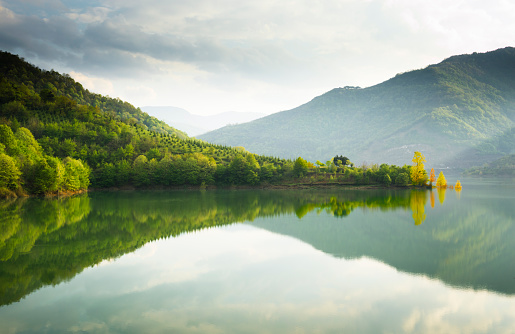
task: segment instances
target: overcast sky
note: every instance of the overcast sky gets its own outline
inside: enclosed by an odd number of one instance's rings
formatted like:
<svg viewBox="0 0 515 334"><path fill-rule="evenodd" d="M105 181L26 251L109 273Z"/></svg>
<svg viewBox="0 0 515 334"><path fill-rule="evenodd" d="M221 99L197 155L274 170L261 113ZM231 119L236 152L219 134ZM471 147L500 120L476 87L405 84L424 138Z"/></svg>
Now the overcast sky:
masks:
<svg viewBox="0 0 515 334"><path fill-rule="evenodd" d="M422 68L456 54L488 51L508 46L515 46L515 0L319 0L246 1L239 0L0 0L0 49L18 54L40 68L69 74L91 91L128 101L137 107L170 105L183 108L193 113L206 115L227 111L250 111L268 114L293 108L335 87L352 86L368 87L389 79L399 72Z"/></svg>

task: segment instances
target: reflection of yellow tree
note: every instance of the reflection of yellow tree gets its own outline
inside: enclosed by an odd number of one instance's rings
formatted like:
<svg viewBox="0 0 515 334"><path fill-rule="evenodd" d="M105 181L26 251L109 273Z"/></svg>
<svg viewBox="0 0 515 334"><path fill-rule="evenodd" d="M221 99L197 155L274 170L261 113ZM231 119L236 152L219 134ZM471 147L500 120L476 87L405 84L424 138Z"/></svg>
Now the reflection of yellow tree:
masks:
<svg viewBox="0 0 515 334"><path fill-rule="evenodd" d="M442 204L442 206L445 200L445 196L446 188L440 187L438 188L437 189L439 201Z"/></svg>
<svg viewBox="0 0 515 334"><path fill-rule="evenodd" d="M430 200L431 208L434 208L435 202L435 198L434 193L432 190L430 193Z"/></svg>
<svg viewBox="0 0 515 334"><path fill-rule="evenodd" d="M416 225L420 225L421 223L425 221L426 217L425 210L425 204L427 200L426 193L426 191L412 191L411 193L410 200L410 204L413 214L412 216Z"/></svg>

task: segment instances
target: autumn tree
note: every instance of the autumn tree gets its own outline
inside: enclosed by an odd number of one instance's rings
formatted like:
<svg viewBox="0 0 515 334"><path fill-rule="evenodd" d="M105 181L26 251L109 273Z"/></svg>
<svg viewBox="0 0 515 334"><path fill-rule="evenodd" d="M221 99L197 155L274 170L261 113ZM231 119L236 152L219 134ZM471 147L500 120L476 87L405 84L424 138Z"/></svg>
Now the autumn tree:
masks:
<svg viewBox="0 0 515 334"><path fill-rule="evenodd" d="M424 168L424 162L426 162L425 158L420 152L416 151L415 150L413 160L412 158L413 165L411 168L410 177L411 175L411 180L413 185L422 185L426 184L427 180L427 174Z"/></svg>
<svg viewBox="0 0 515 334"><path fill-rule="evenodd" d="M438 187L442 188L446 188L447 186L447 182L443 173L444 172L440 172L440 173L437 180L436 185Z"/></svg>
<svg viewBox="0 0 515 334"><path fill-rule="evenodd" d="M431 187L433 183L436 182L436 178L434 168L431 168L429 180Z"/></svg>

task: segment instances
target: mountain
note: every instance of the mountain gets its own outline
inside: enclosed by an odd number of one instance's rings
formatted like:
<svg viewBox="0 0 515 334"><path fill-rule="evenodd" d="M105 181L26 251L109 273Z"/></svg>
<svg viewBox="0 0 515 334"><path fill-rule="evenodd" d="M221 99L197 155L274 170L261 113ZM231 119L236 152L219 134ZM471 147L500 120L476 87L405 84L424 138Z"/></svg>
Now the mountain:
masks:
<svg viewBox="0 0 515 334"><path fill-rule="evenodd" d="M326 160L336 155L344 155L357 165L366 162L403 164L410 163L414 151L420 151L425 155L428 165L436 167L467 167L482 164L509 153L513 146L512 135L515 124L515 48L508 47L486 53L478 53L450 57L438 64L421 69L400 74L380 84L366 88L352 87L336 88L294 109L277 113L245 124L228 126L200 136L202 140L225 145L242 146L255 153L292 158L300 156L311 161Z"/></svg>
<svg viewBox="0 0 515 334"><path fill-rule="evenodd" d="M175 128L185 132L190 136L196 136L207 132L212 131L230 124L236 124L245 123L265 116L265 114L248 112L227 112L206 116L192 114L183 109L171 106L147 106L140 108L145 112L169 124L173 124Z"/></svg>

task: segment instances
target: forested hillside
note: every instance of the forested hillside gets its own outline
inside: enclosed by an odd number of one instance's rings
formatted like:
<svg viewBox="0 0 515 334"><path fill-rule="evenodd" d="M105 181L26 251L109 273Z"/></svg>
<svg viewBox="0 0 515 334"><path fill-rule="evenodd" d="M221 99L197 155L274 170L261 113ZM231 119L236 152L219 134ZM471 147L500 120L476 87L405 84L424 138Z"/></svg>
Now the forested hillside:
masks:
<svg viewBox="0 0 515 334"><path fill-rule="evenodd" d="M455 56L423 69L400 74L385 82L369 88L348 87L334 89L297 108L277 113L249 123L226 127L200 136L200 138L213 143L243 146L253 152L293 158L299 155L311 161L328 158L335 152L344 153L355 163L370 162L384 162L401 164L412 156L414 151L421 151L432 165L463 167L479 165L503 155L513 153L515 118L515 48L506 48L487 53Z"/></svg>
<svg viewBox="0 0 515 334"><path fill-rule="evenodd" d="M512 155L505 156L481 167L476 167L466 170L465 173L467 175L479 176L483 177L494 176L511 177L515 177L515 154L510 154Z"/></svg>
<svg viewBox="0 0 515 334"><path fill-rule="evenodd" d="M0 188L5 196L8 191L19 195L27 193L44 194L85 189L90 185L98 188L128 186L208 185L216 182L224 184L254 184L286 177L292 174L293 162L279 159L251 154L243 149L210 144L187 138L185 134L150 116L126 102L91 93L68 76L51 71L45 71L31 65L14 55L2 52L0 56L0 163L2 167L0 175Z"/></svg>

